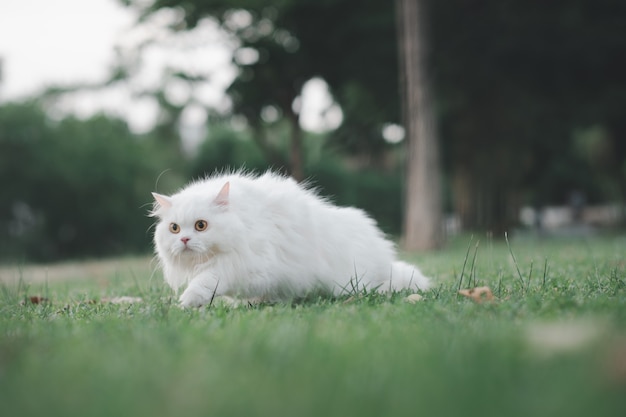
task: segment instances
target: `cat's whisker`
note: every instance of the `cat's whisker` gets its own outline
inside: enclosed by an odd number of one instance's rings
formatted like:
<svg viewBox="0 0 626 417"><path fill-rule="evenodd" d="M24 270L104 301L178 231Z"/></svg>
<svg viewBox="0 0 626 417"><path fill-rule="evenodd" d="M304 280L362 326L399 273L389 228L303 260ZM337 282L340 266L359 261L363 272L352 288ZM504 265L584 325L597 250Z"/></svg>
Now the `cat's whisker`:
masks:
<svg viewBox="0 0 626 417"><path fill-rule="evenodd" d="M152 223L148 228L146 231L147 233L151 231L152 229L156 230L157 224L158 223Z"/></svg>

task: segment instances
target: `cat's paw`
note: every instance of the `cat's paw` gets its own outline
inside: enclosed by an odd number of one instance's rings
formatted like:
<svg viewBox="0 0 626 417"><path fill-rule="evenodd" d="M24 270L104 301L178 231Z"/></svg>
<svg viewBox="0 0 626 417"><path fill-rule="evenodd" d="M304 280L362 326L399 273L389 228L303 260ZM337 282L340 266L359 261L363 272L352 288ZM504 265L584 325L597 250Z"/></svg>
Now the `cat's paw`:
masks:
<svg viewBox="0 0 626 417"><path fill-rule="evenodd" d="M210 303L214 293L213 289L207 287L192 281L188 287L179 298L180 305L185 308L194 307L199 307Z"/></svg>
<svg viewBox="0 0 626 417"><path fill-rule="evenodd" d="M263 301L260 297L252 298L236 298L224 295L222 295L215 298L214 304L220 305L232 308L245 307L252 307L260 305Z"/></svg>

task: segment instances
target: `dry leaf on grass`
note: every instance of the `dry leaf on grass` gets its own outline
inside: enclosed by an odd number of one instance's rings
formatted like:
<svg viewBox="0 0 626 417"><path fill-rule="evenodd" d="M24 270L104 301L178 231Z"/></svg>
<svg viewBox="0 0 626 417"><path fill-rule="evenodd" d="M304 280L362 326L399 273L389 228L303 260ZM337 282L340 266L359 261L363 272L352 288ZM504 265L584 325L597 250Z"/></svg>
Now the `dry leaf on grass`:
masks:
<svg viewBox="0 0 626 417"><path fill-rule="evenodd" d="M495 300L495 298L490 288L486 286L478 287L467 289L460 290L459 293L460 294L471 299L476 303L491 302Z"/></svg>
<svg viewBox="0 0 626 417"><path fill-rule="evenodd" d="M409 303L414 304L418 302L423 300L423 296L419 294L412 294L408 296L403 300Z"/></svg>
<svg viewBox="0 0 626 417"><path fill-rule="evenodd" d="M40 296L36 295L38 296L30 296L21 302L22 306L29 302L32 304L40 304L44 303L49 302L49 299L45 297Z"/></svg>

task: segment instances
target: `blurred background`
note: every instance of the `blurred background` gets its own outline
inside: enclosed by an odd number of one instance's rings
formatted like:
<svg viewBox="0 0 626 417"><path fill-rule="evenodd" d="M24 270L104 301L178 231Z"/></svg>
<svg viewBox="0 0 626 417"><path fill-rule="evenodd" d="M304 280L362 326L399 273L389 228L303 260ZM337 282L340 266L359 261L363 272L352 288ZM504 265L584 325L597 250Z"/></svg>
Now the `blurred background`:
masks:
<svg viewBox="0 0 626 417"><path fill-rule="evenodd" d="M408 139L404 128L403 95L397 2L377 0L67 0L24 0L0 3L0 261L15 260L41 261L150 252L151 220L146 216L151 204L150 192L171 193L189 180L230 166L262 171L271 167L312 182L338 204L359 206L373 215L387 234L403 234ZM442 181L441 226L448 235L466 230L491 232L495 237L514 230L550 234L583 234L623 227L626 192L626 2L619 0L522 1L518 0L420 0L433 112Z"/></svg>

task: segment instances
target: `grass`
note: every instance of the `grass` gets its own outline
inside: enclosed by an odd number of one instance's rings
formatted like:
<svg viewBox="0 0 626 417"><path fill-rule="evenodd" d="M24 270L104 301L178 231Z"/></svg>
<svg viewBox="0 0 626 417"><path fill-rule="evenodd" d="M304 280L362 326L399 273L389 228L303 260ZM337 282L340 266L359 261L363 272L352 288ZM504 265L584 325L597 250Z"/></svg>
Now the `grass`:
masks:
<svg viewBox="0 0 626 417"><path fill-rule="evenodd" d="M574 240L511 239L507 242L465 236L453 241L445 251L406 258L420 264L425 272L436 278L437 286L415 305L404 301L405 293L383 296L366 291L336 299L315 299L302 303L230 308L216 303L210 308L181 310L158 274L152 278L148 264L127 264L106 278L51 281L29 285L14 281L3 284L0 296L0 414L23 416L181 416L188 415L243 416L390 416L394 415L537 416L622 416L626 407L626 237L598 237ZM498 300L479 304L458 294L459 287L489 286ZM118 304L102 302L103 298L122 295L141 297L142 303ZM42 295L50 301L36 304L24 300L33 295Z"/></svg>

